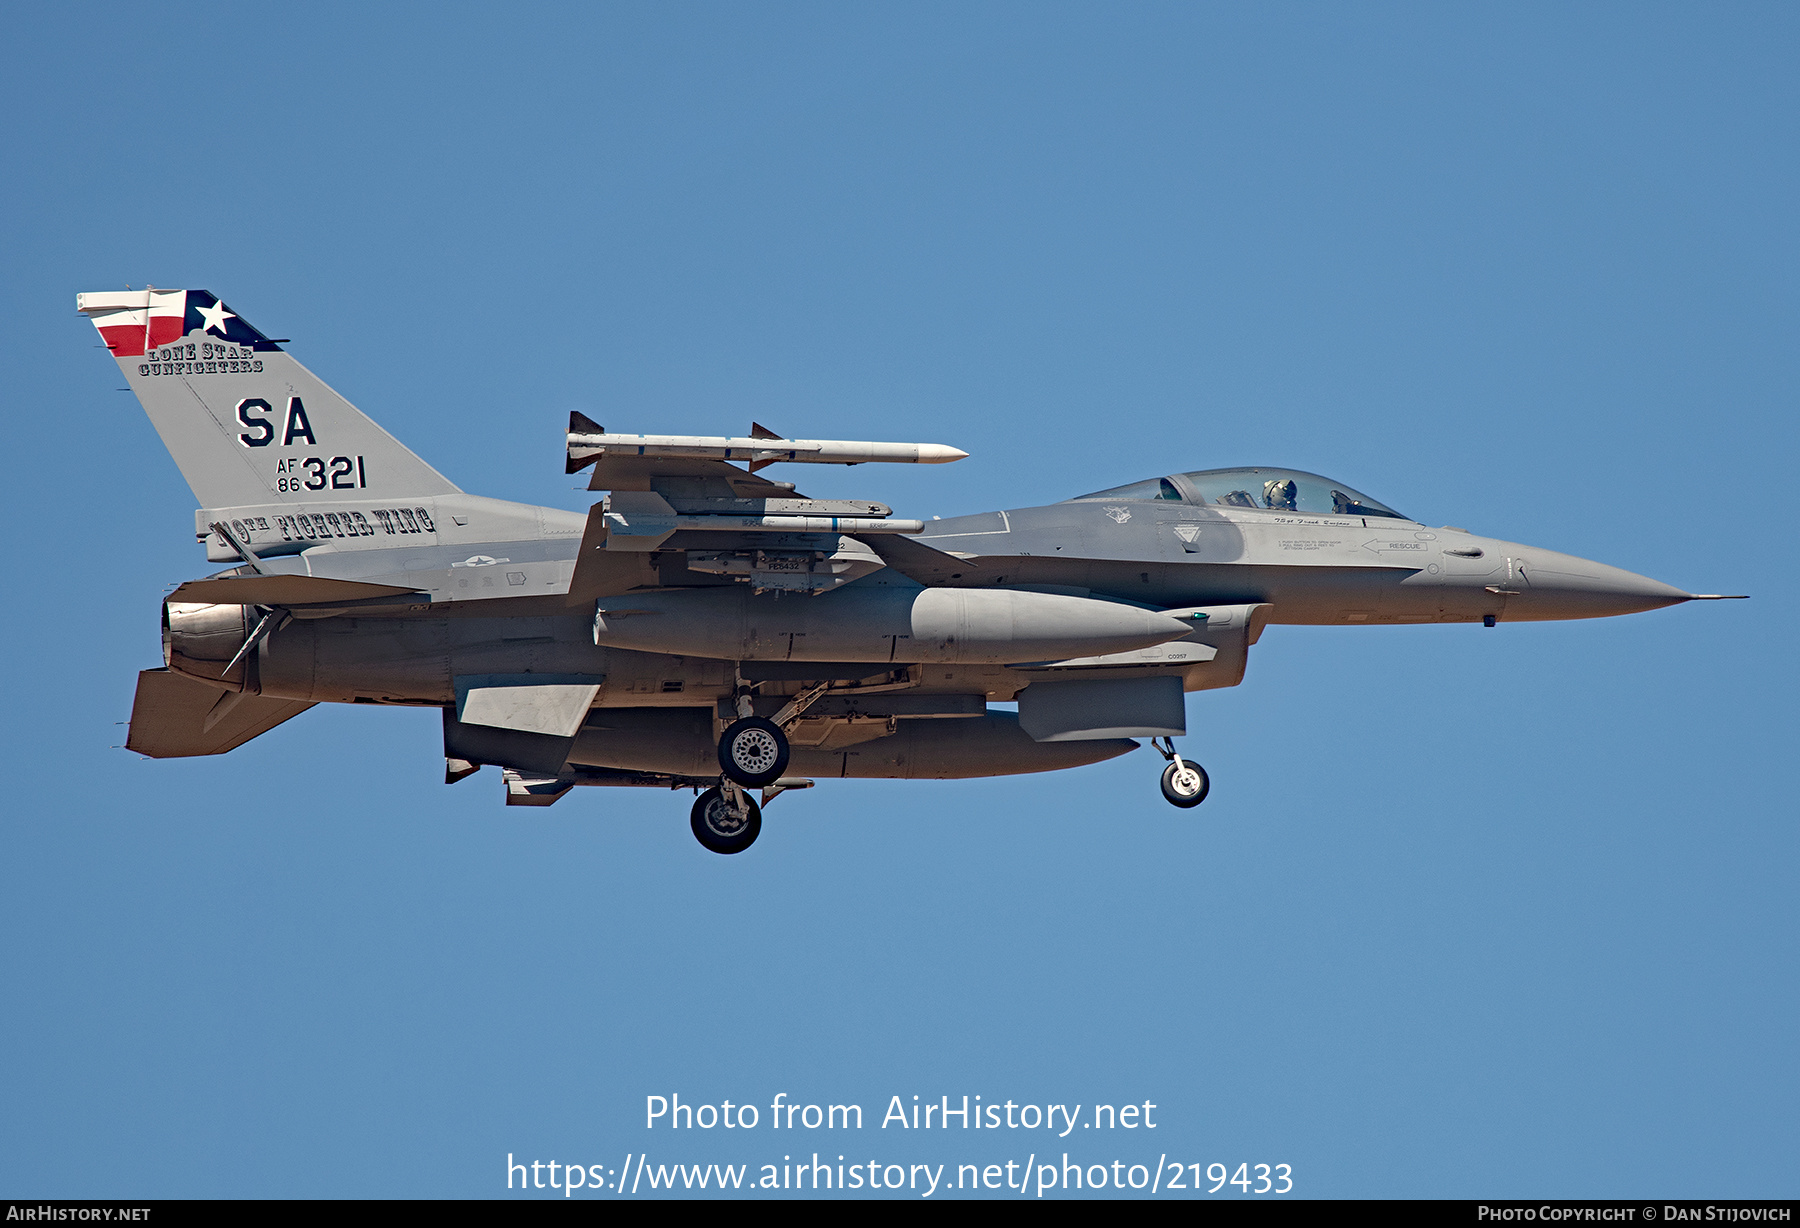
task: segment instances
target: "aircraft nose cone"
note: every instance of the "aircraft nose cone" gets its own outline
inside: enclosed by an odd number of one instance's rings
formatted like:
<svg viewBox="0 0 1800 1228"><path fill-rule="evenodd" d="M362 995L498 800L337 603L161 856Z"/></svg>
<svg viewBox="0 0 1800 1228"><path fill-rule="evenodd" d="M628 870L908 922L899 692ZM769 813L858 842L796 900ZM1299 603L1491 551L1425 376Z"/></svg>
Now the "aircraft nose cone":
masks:
<svg viewBox="0 0 1800 1228"><path fill-rule="evenodd" d="M1508 618L1565 619L1612 616L1661 608L1690 600L1692 595L1681 589L1629 571L1569 555L1538 551L1536 558L1525 561L1526 587L1518 596L1508 598Z"/></svg>

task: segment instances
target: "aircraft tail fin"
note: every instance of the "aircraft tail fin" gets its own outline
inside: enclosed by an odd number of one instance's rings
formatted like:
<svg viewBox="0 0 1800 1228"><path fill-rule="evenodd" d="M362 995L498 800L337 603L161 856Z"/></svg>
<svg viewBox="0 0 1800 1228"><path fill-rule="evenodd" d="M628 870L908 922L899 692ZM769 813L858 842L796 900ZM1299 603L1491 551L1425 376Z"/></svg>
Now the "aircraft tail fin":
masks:
<svg viewBox="0 0 1800 1228"><path fill-rule="evenodd" d="M458 493L455 486L292 357L206 290L145 290L78 294L76 307L92 321L203 508L226 507L341 498L399 499Z"/></svg>

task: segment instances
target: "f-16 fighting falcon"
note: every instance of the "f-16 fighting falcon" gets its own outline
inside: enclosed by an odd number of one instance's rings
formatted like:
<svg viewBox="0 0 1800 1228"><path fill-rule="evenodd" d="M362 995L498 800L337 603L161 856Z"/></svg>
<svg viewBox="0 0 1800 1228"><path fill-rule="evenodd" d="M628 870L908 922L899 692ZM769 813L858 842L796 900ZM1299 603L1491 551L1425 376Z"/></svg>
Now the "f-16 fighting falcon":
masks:
<svg viewBox="0 0 1800 1228"><path fill-rule="evenodd" d="M787 439L756 424L747 438L617 434L572 413L567 438L567 472L592 468L589 489L609 493L585 515L465 494L206 290L142 290L78 295L200 504L194 534L218 573L179 585L162 604L163 667L140 673L126 746L155 758L223 754L323 701L440 708L447 783L497 766L508 805L551 806L579 785L693 788L692 833L710 851L737 854L755 842L770 798L830 778L950 779L1052 771L1114 758L1149 740L1165 760L1160 790L1178 808L1203 802L1209 778L1172 740L1185 733L1184 693L1238 685L1252 647L1269 624L1353 625L1591 619L1709 598L1582 558L1423 524L1338 480L1266 466L1171 473L1041 506L920 522L873 501L812 499L762 473L770 465L956 462L967 454L948 445Z"/></svg>

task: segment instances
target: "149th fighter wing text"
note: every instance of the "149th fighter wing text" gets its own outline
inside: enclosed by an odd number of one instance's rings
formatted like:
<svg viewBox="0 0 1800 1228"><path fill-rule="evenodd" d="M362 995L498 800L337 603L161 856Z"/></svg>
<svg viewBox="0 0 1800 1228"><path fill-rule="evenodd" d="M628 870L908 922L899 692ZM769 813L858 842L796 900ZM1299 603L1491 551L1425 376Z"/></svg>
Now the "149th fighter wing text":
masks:
<svg viewBox="0 0 1800 1228"><path fill-rule="evenodd" d="M436 533L436 527L427 509L420 507L337 511L271 516L252 516L230 520L230 525L241 540L253 540L255 534L279 531L284 541L321 541L336 538L375 536L379 532L384 535Z"/></svg>

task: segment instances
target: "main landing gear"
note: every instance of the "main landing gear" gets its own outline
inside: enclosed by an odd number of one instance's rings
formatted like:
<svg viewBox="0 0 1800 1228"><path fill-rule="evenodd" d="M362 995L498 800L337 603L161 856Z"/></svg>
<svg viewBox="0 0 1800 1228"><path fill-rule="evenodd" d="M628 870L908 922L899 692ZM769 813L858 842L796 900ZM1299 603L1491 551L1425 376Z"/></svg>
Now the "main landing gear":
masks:
<svg viewBox="0 0 1800 1228"><path fill-rule="evenodd" d="M788 740L780 726L771 720L754 716L744 716L725 729L718 745L718 759L725 778L740 785L757 789L772 784L781 777L789 762L790 749Z"/></svg>
<svg viewBox="0 0 1800 1228"><path fill-rule="evenodd" d="M761 810L757 803L742 789L727 780L722 786L707 789L698 796L691 810L691 828L698 841L710 851L721 854L740 853L754 843L761 830Z"/></svg>
<svg viewBox="0 0 1800 1228"><path fill-rule="evenodd" d="M702 845L715 853L735 854L751 846L761 829L761 809L745 790L760 787L764 804L784 790L812 787L811 780L784 780L783 775L790 761L790 745L785 730L820 696L829 689L829 680L814 683L789 699L770 719L754 715L753 688L739 675L736 694L736 720L724 729L716 749L722 774L720 785L700 794L691 812L691 828Z"/></svg>
<svg viewBox="0 0 1800 1228"><path fill-rule="evenodd" d="M1210 789L1210 781L1205 771L1198 763L1183 760L1175 749L1171 738L1163 738L1160 746L1154 738L1151 744L1169 761L1161 776L1161 790L1164 797L1170 804L1183 808L1196 807L1204 801Z"/></svg>

